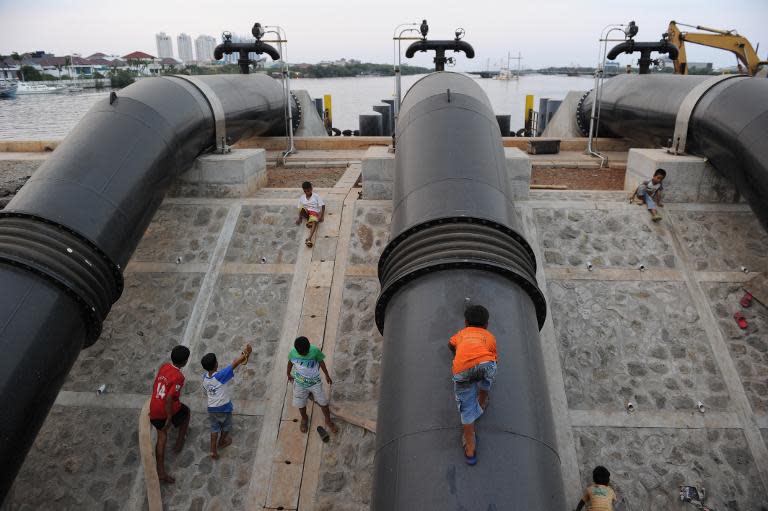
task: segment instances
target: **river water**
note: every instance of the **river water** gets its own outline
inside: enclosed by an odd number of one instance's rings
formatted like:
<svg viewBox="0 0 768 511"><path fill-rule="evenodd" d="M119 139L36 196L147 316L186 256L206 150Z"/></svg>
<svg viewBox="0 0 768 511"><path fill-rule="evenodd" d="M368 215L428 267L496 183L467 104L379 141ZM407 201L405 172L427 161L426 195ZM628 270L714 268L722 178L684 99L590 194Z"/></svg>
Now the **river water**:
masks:
<svg viewBox="0 0 768 511"><path fill-rule="evenodd" d="M63 138L97 100L106 100L110 91L105 89L100 91L88 90L79 93L24 95L9 99L0 99L0 139L35 140L54 140ZM394 77L354 77L356 78L294 79L291 83L291 89L306 89L313 98L328 94L332 95L334 126L343 129L358 129L358 115L372 112L372 106L394 96ZM535 94L534 108L538 109L538 98L563 99L569 90L587 90L593 87L593 79L589 77L575 77L544 75L525 75L518 81L509 81L475 78L488 95L496 114L512 114L511 128L515 130L522 128L525 94ZM423 75L402 77L403 94Z"/></svg>

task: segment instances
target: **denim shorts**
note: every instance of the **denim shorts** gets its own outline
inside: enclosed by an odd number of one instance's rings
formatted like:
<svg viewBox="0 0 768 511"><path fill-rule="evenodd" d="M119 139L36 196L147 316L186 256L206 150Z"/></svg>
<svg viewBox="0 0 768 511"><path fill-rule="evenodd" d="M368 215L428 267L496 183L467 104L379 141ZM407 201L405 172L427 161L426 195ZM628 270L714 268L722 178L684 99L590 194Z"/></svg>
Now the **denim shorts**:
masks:
<svg viewBox="0 0 768 511"><path fill-rule="evenodd" d="M496 373L497 365L495 361L487 361L479 364L457 374L453 375L454 391L459 412L461 416L461 422L465 425L474 423L482 414L483 412L479 405L477 397L477 389L489 391L492 385Z"/></svg>
<svg viewBox="0 0 768 511"><path fill-rule="evenodd" d="M211 431L213 433L227 432L231 431L232 419L232 412L209 412L209 416Z"/></svg>

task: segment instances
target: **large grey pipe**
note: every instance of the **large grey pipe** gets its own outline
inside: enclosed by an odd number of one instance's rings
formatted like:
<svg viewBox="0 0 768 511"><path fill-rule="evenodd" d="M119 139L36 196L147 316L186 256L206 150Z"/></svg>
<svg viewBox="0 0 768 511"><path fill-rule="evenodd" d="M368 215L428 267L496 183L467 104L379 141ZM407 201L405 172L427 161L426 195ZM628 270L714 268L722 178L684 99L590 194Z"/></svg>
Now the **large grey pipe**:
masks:
<svg viewBox="0 0 768 511"><path fill-rule="evenodd" d="M707 158L718 171L731 180L746 199L764 227L768 231L768 144L766 138L768 131L768 82L765 78L733 77L719 82L704 92L693 108L687 131L687 151ZM605 81L601 95L599 132L603 136L615 136L624 137L643 145L667 146L672 139L680 106L695 88L713 77L652 74L643 76L619 75ZM580 127L588 127L594 94L590 92L583 100L577 113Z"/></svg>
<svg viewBox="0 0 768 511"><path fill-rule="evenodd" d="M516 509L547 511L565 509L560 468L538 333L545 317L546 304L535 280L536 263L531 248L520 233L515 207L510 197L500 131L487 96L472 79L461 74L438 72L419 79L404 98L398 122L394 200L390 242L378 262L382 289L376 308L376 321L385 338L380 388L372 510L385 511L426 509L453 510L509 509L513 501ZM498 339L499 368L488 411L477 422L479 464L466 466L460 442L461 427L452 389L449 337L463 326L463 311L467 300L490 309L490 329Z"/></svg>
<svg viewBox="0 0 768 511"><path fill-rule="evenodd" d="M103 321L122 290L122 272L172 182L201 153L215 146L215 111L224 116L229 144L246 135L278 132L284 125L284 93L279 83L264 75L230 76L200 76L195 84L182 78L166 77L143 80L96 104L0 214L0 386L0 461L0 502L4 498L80 350L98 340Z"/></svg>

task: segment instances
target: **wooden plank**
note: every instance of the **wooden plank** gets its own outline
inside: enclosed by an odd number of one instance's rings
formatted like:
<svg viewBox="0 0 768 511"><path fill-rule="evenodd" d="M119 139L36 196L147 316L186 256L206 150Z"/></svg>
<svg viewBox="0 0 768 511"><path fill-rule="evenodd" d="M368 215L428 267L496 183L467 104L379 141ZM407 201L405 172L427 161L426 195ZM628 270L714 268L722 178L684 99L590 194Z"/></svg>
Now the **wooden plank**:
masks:
<svg viewBox="0 0 768 511"><path fill-rule="evenodd" d="M300 320L304 292L306 287L312 254L312 250L299 250L286 311L284 316L281 337L276 356L278 362L274 364L268 379L269 386L266 410L255 457L247 496L245 502L245 508L251 510L263 510L269 494L269 485L272 474L272 462L274 458L274 451L286 396L290 394L287 391L286 362L288 354L292 348ZM297 477L301 477L300 472Z"/></svg>
<svg viewBox="0 0 768 511"><path fill-rule="evenodd" d="M307 337L311 343L322 347L325 332L326 322L325 314L313 318L310 316L302 316L300 322L298 334Z"/></svg>
<svg viewBox="0 0 768 511"><path fill-rule="evenodd" d="M307 287L326 287L330 288L333 276L334 268L334 261L327 261L323 262L319 261L313 261L310 268L310 272Z"/></svg>
<svg viewBox="0 0 768 511"><path fill-rule="evenodd" d="M346 262L348 258L352 227L358 193L356 189L351 189L347 195L343 205L339 241L336 258L337 264L334 272L328 304L326 322L326 329L323 345L323 350L326 356L326 363L333 374L333 361L335 350L335 343L341 313L345 274ZM305 468L301 482L299 502L302 511L310 511L314 509L319 476L323 444L318 435L310 433L304 463ZM319 410L311 417L311 427L312 431L323 422L322 415Z"/></svg>
<svg viewBox="0 0 768 511"><path fill-rule="evenodd" d="M759 274L744 284L744 289L750 292L756 300L766 307L768 307L768 275L764 274Z"/></svg>
<svg viewBox="0 0 768 511"><path fill-rule="evenodd" d="M365 277L378 277L378 267L375 265L348 265L346 268L346 276Z"/></svg>
<svg viewBox="0 0 768 511"><path fill-rule="evenodd" d="M141 409L138 422L139 432L139 446L147 497L148 507L149 511L162 511L163 507L159 480L157 471L151 432L151 425L149 419L149 413L150 399L147 399Z"/></svg>
<svg viewBox="0 0 768 511"><path fill-rule="evenodd" d="M333 415L342 420L348 423L365 429L374 433L376 433L376 420L361 414L361 410L355 410L348 406L336 404L331 404L330 408Z"/></svg>
<svg viewBox="0 0 768 511"><path fill-rule="evenodd" d="M287 464L283 462L273 462L269 487L269 491L265 508L292 510L297 509L298 505L300 482L302 478L303 464Z"/></svg>
<svg viewBox="0 0 768 511"><path fill-rule="evenodd" d="M227 274L240 274L244 275L263 274L293 274L294 270L294 264L251 264L245 263L225 262L220 273Z"/></svg>
<svg viewBox="0 0 768 511"><path fill-rule="evenodd" d="M324 317L326 313L328 305L328 299L330 291L330 287L312 287L306 289L301 316L307 316Z"/></svg>
<svg viewBox="0 0 768 511"><path fill-rule="evenodd" d="M289 461L293 464L303 464L307 439L307 433L300 432L300 426L299 422L295 422L283 420L280 424L274 458L274 462L282 462ZM291 402L290 393L285 402Z"/></svg>

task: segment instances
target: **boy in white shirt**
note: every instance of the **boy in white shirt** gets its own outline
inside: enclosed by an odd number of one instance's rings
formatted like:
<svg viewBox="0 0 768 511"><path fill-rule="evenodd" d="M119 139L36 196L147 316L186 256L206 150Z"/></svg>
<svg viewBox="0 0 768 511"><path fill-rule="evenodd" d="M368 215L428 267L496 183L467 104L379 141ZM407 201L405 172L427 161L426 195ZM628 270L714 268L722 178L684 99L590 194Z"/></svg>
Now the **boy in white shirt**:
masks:
<svg viewBox="0 0 768 511"><path fill-rule="evenodd" d="M306 218L306 227L310 229L310 233L305 241L306 247L312 247L314 238L318 227L318 223L323 221L325 210L325 204L318 194L314 194L312 184L306 181L301 185L304 193L299 199L298 205L299 211L299 215L295 223L298 225Z"/></svg>
<svg viewBox="0 0 768 511"><path fill-rule="evenodd" d="M232 443L230 434L232 422L231 417L233 410L233 405L230 397L228 384L234 376L234 369L247 362L252 350L251 344L247 344L240 356L224 369L219 370L217 359L214 353L208 353L202 358L201 363L206 372L202 376L202 385L208 397L208 410L211 429L210 454L212 459L218 459L218 448L226 447Z"/></svg>

